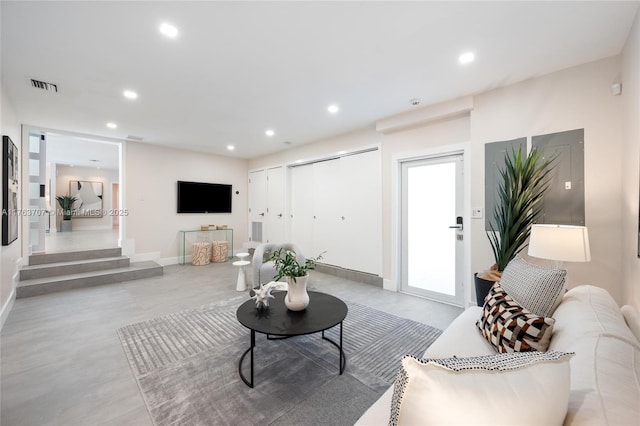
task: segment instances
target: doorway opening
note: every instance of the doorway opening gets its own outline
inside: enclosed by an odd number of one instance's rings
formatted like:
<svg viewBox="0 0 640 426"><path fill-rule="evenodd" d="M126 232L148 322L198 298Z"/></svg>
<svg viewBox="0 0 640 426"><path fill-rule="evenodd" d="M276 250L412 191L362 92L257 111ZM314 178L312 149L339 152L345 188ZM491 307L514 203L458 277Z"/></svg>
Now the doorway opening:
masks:
<svg viewBox="0 0 640 426"><path fill-rule="evenodd" d="M27 141L27 164L25 172L28 177L28 187L23 194L23 205L35 213L26 218L24 241L24 252L30 254L77 251L119 247L122 236L122 189L120 179L122 167L122 142L114 140L107 140L103 138L35 128L23 128L23 139ZM67 221L57 197L71 196L75 199L71 211L71 218Z"/></svg>

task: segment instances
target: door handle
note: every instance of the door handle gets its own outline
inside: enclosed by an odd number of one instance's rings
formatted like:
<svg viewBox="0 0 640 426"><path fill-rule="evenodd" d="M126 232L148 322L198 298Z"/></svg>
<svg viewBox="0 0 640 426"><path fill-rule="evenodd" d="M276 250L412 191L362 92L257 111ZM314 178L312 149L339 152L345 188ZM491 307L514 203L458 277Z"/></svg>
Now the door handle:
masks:
<svg viewBox="0 0 640 426"><path fill-rule="evenodd" d="M263 213L261 213L258 215L264 217L265 214Z"/></svg>
<svg viewBox="0 0 640 426"><path fill-rule="evenodd" d="M281 218L283 217L283 214L281 213L277 215L280 219Z"/></svg>
<svg viewBox="0 0 640 426"><path fill-rule="evenodd" d="M459 215L456 219L456 225L450 226L449 227L449 228L460 229L458 230L463 230L463 218L460 216Z"/></svg>

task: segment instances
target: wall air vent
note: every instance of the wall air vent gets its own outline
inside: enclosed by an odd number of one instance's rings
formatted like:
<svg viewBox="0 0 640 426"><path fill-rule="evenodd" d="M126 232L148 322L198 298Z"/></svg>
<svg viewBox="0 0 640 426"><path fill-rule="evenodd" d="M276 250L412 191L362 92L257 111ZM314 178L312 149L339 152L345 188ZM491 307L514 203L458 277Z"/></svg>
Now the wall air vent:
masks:
<svg viewBox="0 0 640 426"><path fill-rule="evenodd" d="M57 85L52 83L49 83L33 79L31 79L31 85L32 87L48 91L57 93L58 91Z"/></svg>
<svg viewBox="0 0 640 426"><path fill-rule="evenodd" d="M129 134L126 138L126 140L134 141L135 142L139 142L143 141L144 138L142 137L130 135Z"/></svg>

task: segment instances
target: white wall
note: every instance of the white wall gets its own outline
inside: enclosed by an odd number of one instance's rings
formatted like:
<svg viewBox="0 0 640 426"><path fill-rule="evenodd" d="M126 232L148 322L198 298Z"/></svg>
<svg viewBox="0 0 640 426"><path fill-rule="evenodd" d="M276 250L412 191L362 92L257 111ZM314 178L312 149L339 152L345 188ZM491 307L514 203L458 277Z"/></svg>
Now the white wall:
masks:
<svg viewBox="0 0 640 426"><path fill-rule="evenodd" d="M118 171L111 169L101 169L85 167L71 167L58 164L56 168L56 195L69 195L69 181L73 180L78 181L82 181L101 182L103 187L103 211L106 213L101 217L85 217L73 216L72 223L73 230L91 230L110 229L113 227L112 222L113 217L109 215L112 208L112 183L119 183ZM57 229L60 229L60 222L62 219L62 212L56 201L52 199L52 207L55 207L57 213L56 222Z"/></svg>
<svg viewBox="0 0 640 426"><path fill-rule="evenodd" d="M640 11L636 16L635 22L623 52L621 80L623 86L622 99L624 107L623 114L622 176L622 260L623 274L622 278L624 291L623 303L633 304L640 310L640 260L637 256L638 232L640 164Z"/></svg>
<svg viewBox="0 0 640 426"><path fill-rule="evenodd" d="M622 100L610 94L610 86L620 73L620 57L615 57L565 70L474 96L473 109L470 116L434 122L415 129L384 135L368 129L250 161L250 169L284 163L372 143L381 143L383 156L383 227L384 279L391 279L392 252L391 247L392 223L391 218L392 198L392 156L400 153L471 141L471 207L484 207L484 144L524 136L531 136L580 128L585 128L585 173L586 223L589 228L591 240L592 262L584 264L565 264L569 272L569 285L588 283L607 288L619 302L623 299L621 252L622 230L620 226L622 193L620 163L622 156ZM484 229L484 220L471 220L470 232L465 235L471 245L471 271L487 269L494 261Z"/></svg>
<svg viewBox="0 0 640 426"><path fill-rule="evenodd" d="M592 284L606 288L618 301L622 301L621 270L621 180L620 161L622 154L622 134L621 129L622 99L610 94L610 86L618 78L620 71L620 57L615 57L572 68L481 94L475 97L474 111L471 116L471 130L475 161L473 168L472 205L482 205L484 201L484 143L581 128L585 128L585 207L586 225L589 229L592 259L590 263L565 263L569 286L580 284ZM471 250L475 255L471 265L477 269L486 268L491 258L489 245L485 238L476 238ZM475 222L472 231L476 237L484 232L481 222ZM538 261L542 264L550 265L549 261Z"/></svg>
<svg viewBox="0 0 640 426"><path fill-rule="evenodd" d="M19 228L18 239L8 246L1 246L0 251L0 329L6 318L11 308L15 295L15 288L18 270L18 264L21 259L21 242L23 234L23 229ZM21 137L21 128L19 123L13 106L2 84L0 82L0 95L1 99L0 116L0 134L9 136L18 148L22 157ZM21 190L19 194L18 206L21 207ZM2 166L0 163L0 177L2 172ZM24 180L20 180L20 185L24 185ZM18 170L23 171L22 164Z"/></svg>
<svg viewBox="0 0 640 426"><path fill-rule="evenodd" d="M163 264L176 263L178 254L178 230L197 230L202 225L214 224L227 226L234 229L234 248L237 252L248 239L247 224L247 190L248 174L247 161L244 160L130 142L125 142L125 170L124 185L120 188L124 193L125 204L121 207L129 210L126 220L124 239L135 244L135 254L140 255L150 254L151 258L158 257ZM233 186L232 214L176 214L177 180L229 184Z"/></svg>
<svg viewBox="0 0 640 426"><path fill-rule="evenodd" d="M383 265L382 272L386 288L397 287L396 278L392 273L394 225L392 221L393 199L394 192L392 187L393 157L400 153L423 151L427 149L469 142L469 116L465 116L435 121L421 127L385 135L379 133L372 127L323 141L303 146L265 157L250 160L248 168L253 169L282 164L290 164L298 160L304 160L326 156L344 150L352 150L377 143L381 146L382 168L382 235Z"/></svg>

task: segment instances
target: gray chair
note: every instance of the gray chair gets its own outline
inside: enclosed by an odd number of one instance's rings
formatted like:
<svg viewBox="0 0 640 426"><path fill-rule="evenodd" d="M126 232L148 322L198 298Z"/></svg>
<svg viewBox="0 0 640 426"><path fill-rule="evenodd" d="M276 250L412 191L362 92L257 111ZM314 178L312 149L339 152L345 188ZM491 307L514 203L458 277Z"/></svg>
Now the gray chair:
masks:
<svg viewBox="0 0 640 426"><path fill-rule="evenodd" d="M265 260L270 258L274 252L281 248L288 251L295 253L297 261L302 264L306 263L306 258L298 246L292 243L275 244L269 243L265 243L260 245L255 249L252 260L253 284L253 288L256 288L273 280L276 275L276 271L272 261L264 262Z"/></svg>

